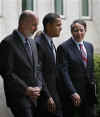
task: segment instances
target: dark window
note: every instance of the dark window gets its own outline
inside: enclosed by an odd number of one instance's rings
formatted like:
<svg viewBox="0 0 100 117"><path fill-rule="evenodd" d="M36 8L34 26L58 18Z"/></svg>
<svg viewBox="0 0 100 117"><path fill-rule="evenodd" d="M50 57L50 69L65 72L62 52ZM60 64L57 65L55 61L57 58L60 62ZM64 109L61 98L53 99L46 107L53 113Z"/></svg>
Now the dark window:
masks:
<svg viewBox="0 0 100 117"><path fill-rule="evenodd" d="M55 12L60 15L63 15L63 0L55 0Z"/></svg>
<svg viewBox="0 0 100 117"><path fill-rule="evenodd" d="M34 0L22 0L22 10L27 10L25 9L34 10L34 6L33 8L34 4Z"/></svg>

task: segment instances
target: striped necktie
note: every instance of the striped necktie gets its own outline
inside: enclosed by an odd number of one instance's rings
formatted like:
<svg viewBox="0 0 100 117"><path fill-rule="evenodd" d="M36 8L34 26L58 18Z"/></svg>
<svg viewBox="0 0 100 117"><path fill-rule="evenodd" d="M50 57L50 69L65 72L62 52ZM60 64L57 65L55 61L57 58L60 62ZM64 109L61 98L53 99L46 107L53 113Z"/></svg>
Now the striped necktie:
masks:
<svg viewBox="0 0 100 117"><path fill-rule="evenodd" d="M83 47L83 44L79 44L80 49L81 53L81 55L83 62L86 68L87 64L87 54Z"/></svg>
<svg viewBox="0 0 100 117"><path fill-rule="evenodd" d="M28 39L25 39L25 47L27 52L30 57L32 57L32 53L31 46Z"/></svg>

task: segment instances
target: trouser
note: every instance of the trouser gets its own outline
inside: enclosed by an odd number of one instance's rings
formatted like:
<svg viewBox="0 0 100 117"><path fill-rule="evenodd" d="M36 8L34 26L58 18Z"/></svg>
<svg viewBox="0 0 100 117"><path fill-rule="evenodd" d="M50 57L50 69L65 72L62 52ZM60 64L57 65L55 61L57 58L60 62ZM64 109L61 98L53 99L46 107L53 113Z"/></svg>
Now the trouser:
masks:
<svg viewBox="0 0 100 117"><path fill-rule="evenodd" d="M64 111L64 117L67 117L69 114L69 117L96 117L96 105L93 105L83 104L78 107L76 107L72 105L71 105L68 107L67 103L65 107L64 105L63 113Z"/></svg>
<svg viewBox="0 0 100 117"><path fill-rule="evenodd" d="M53 113L46 111L39 111L37 108L37 117L63 117L63 114L61 110L60 112L60 110L55 113Z"/></svg>
<svg viewBox="0 0 100 117"><path fill-rule="evenodd" d="M15 117L36 117L36 108L35 110L34 106L31 105L30 107L25 107L18 105L16 106L14 106L10 107L11 110L14 116Z"/></svg>

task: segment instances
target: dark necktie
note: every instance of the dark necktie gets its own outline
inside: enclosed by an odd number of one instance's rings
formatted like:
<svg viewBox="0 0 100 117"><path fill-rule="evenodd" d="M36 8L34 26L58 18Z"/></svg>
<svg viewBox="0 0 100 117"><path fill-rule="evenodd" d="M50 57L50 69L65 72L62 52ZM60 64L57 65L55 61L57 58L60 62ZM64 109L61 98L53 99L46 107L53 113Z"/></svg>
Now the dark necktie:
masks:
<svg viewBox="0 0 100 117"><path fill-rule="evenodd" d="M87 54L83 47L83 44L79 44L81 53L82 59L85 66L86 68L87 64Z"/></svg>
<svg viewBox="0 0 100 117"><path fill-rule="evenodd" d="M53 50L54 57L56 62L56 49L54 44L52 40L50 41L52 52Z"/></svg>
<svg viewBox="0 0 100 117"><path fill-rule="evenodd" d="M32 53L31 46L28 39L25 39L25 46L27 53L29 57L32 57Z"/></svg>

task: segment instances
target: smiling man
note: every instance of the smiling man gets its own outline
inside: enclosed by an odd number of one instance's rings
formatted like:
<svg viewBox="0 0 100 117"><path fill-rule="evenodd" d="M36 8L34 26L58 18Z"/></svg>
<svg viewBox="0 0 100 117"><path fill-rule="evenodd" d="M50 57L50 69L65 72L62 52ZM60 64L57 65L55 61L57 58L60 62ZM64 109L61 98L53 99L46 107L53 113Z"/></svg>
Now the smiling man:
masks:
<svg viewBox="0 0 100 117"><path fill-rule="evenodd" d="M60 45L59 46L57 49L57 65L61 74L60 83L59 81L60 87L58 88L62 90L59 93L62 100L64 112L64 117L65 117L68 115L71 117L77 116L80 117L96 117L95 105L96 101L89 93L88 91L91 90L91 91L95 97L95 90L94 90L89 89L89 84L94 83L94 78L93 53L93 47L91 43L87 42L84 40L85 34L87 30L87 26L84 20L82 20L78 19L80 20L75 20L71 25L71 29L72 37ZM62 82L62 87L61 85Z"/></svg>

